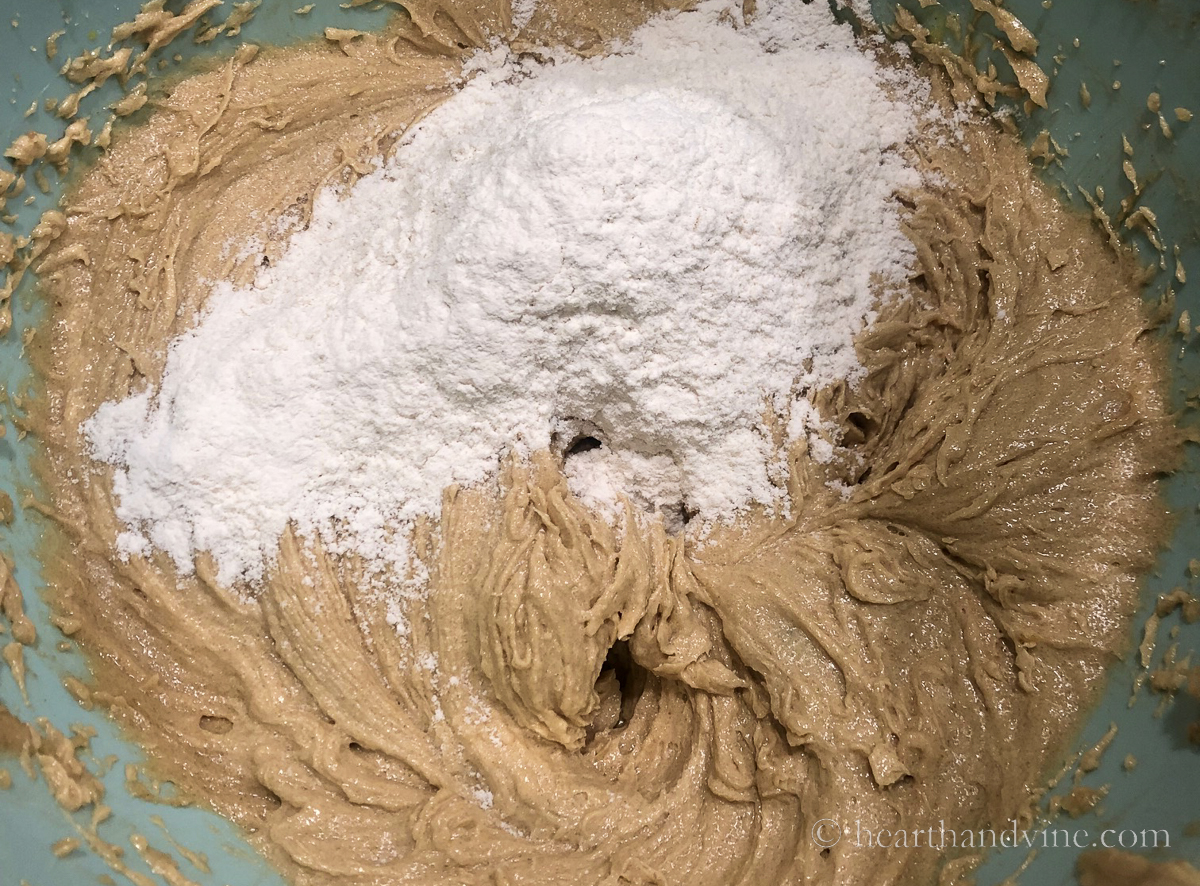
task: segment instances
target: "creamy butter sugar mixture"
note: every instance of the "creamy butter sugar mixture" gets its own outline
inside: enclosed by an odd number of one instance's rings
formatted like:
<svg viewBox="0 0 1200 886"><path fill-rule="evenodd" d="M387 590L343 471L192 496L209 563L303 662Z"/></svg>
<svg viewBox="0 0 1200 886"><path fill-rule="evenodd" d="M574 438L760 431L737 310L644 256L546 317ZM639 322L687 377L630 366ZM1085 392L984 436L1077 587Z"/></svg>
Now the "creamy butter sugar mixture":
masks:
<svg viewBox="0 0 1200 886"><path fill-rule="evenodd" d="M899 45L853 36L823 1L679 4L642 0L410 0L386 31L279 49L251 48L162 90L73 186L36 270L51 316L31 342L46 389L30 420L61 538L42 552L52 603L94 666L90 695L144 743L159 776L232 821L297 886L760 886L877 886L955 882L978 859L921 843L863 849L851 834L1005 829L1029 821L1044 784L1127 640L1139 586L1167 523L1154 481L1179 449L1163 396L1165 361L1143 310L1141 269L1037 179L1024 146L979 107L977 85L915 26Z"/></svg>
<svg viewBox="0 0 1200 886"><path fill-rule="evenodd" d="M778 501L785 464L762 419L766 409L789 421L787 444L809 431L807 390L862 374L851 344L881 292L902 285L915 251L901 230L895 191L920 181L904 154L929 88L872 60L820 4L767 3L747 27L733 29L723 0L645 26L612 54L588 61L559 53L554 63L520 63L501 48L472 59L473 80L406 134L393 159L343 193L330 189L319 194L310 224L246 289L218 282L196 326L173 342L161 385L102 408L86 427L97 457L119 466L116 486L125 552L162 548L185 570L202 550L216 557L221 581L260 577L289 521L338 549L405 564L407 526L419 514L437 514L445 487L493 478L506 452L522 455L585 435L605 444L572 464L572 488L590 503L614 507L623 495L648 511L712 520Z"/></svg>

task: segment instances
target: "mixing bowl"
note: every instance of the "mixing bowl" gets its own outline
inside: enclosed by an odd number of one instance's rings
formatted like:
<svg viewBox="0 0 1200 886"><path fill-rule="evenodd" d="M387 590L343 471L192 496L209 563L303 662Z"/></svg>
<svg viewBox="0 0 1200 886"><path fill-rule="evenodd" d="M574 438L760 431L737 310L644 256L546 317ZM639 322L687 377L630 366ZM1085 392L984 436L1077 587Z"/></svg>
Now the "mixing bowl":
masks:
<svg viewBox="0 0 1200 886"><path fill-rule="evenodd" d="M1007 4L1040 38L1039 63L1054 75L1048 108L1012 116L1029 143L1045 129L1064 150L1045 175L1062 186L1064 197L1086 210L1079 188L1103 187L1110 212L1130 188L1122 172L1122 134L1133 148L1140 175L1151 177L1143 202L1155 211L1168 250L1178 243L1183 264L1200 272L1200 126L1175 120L1171 108L1200 109L1200 8L1191 0L1136 3L1125 0L1011 0ZM64 732L78 723L96 731L92 744L93 769L102 769L113 816L99 827L108 842L128 847L131 835L145 834L152 844L170 847L163 829L207 862L182 861L181 873L196 884L258 886L282 882L228 822L202 809L153 803L130 796L125 786L125 766L144 756L99 712L84 710L62 685L64 676L86 677L85 658L50 622L48 608L39 596L38 538L54 528L32 510L19 507L12 523L0 530L0 548L11 557L40 639L26 654L28 703L6 670L0 672L0 701L22 719L45 718ZM1143 690L1131 704L1131 687L1140 668L1133 654L1112 668L1110 684L1073 749L1092 745L1114 722L1119 729L1101 765L1083 784L1111 786L1096 812L1068 825L1089 835L1082 845L1042 850L1021 877L1024 883L1072 883L1076 857L1090 843L1117 842L1125 832L1165 831L1170 844L1157 855L1200 859L1200 749L1187 741L1187 726L1200 718L1198 702L1182 695L1158 717L1160 697ZM69 91L57 70L63 59L105 44L112 26L137 14L133 0L5 0L0 39L0 144L30 129L61 131L63 123L43 108L44 99ZM49 851L53 842L76 834L67 814L53 802L43 782L26 777L14 759L0 758L13 777L12 789L0 793L0 886L89 883L113 871L95 854L79 850L59 860ZM1200 554L1200 459L1189 445L1182 470L1163 480L1163 493L1176 514L1174 534L1145 583L1144 604L1130 641L1133 648L1158 595L1179 586L1195 589L1188 562ZM297 0L266 0L239 39L281 44L316 35L330 22L369 30L386 22L388 9L342 10L330 2L306 15L296 14ZM1162 333L1169 341L1174 403L1187 424L1186 400L1200 381L1200 356L1194 335L1178 336L1175 320L1184 308L1200 321L1200 284L1176 284L1177 304ZM21 336L46 314L30 279L13 299L14 329L0 340L0 363L9 397L24 390L30 374ZM30 468L35 441L20 435L6 408L7 433L0 441L0 485L16 502L37 493ZM28 232L41 212L55 204L65 183L51 181L47 195L32 187L17 203L15 229ZM992 852L980 872L980 883L997 883L1026 860L1026 848ZM196 57L230 52L235 41L222 38L203 48L186 39L170 51L170 65L183 71ZM1162 626L1156 660L1175 642L1182 655L1200 645L1200 625L1183 625L1172 639L1177 614ZM956 29L943 6L921 11L935 32L953 39ZM1159 92L1174 136L1168 140L1146 103L1150 92ZM1166 264L1147 291L1154 299L1171 283L1174 262ZM152 882L162 882L129 850L122 862ZM97 107L120 96L112 81L92 98ZM61 29L58 59L47 59L46 36ZM1156 257L1144 239L1136 240L1146 261ZM970 6L958 5L960 24L971 21ZM876 3L876 16L889 21L888 3ZM1129 753L1138 760L1131 772L1120 764ZM1085 82L1092 101L1086 108L1079 87Z"/></svg>

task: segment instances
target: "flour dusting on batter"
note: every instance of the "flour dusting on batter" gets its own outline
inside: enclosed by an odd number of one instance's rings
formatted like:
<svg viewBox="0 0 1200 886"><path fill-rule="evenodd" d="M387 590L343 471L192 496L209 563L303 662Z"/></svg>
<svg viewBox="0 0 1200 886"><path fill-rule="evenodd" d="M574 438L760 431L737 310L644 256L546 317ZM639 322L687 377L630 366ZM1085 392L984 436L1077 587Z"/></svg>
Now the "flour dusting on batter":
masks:
<svg viewBox="0 0 1200 886"><path fill-rule="evenodd" d="M901 229L896 191L921 183L904 151L928 105L928 85L877 63L820 4L764 3L748 27L733 28L722 0L709 0L693 11L652 21L615 55L543 66L510 59L483 71L405 137L393 160L343 194L327 190L318 197L312 222L249 288L218 284L197 326L173 342L162 386L102 407L86 428L97 458L114 464L125 552L165 551L186 571L200 551L214 554L222 581L261 577L288 522L322 535L329 548L405 565L408 525L419 515L437 515L444 488L492 478L509 451L522 456L586 434L604 444L571 470L572 487L588 502L619 510L622 495L653 514L699 516L698 525L781 502L785 447L814 428L789 416L809 414L808 391L862 374L851 344L882 292L900 289L915 253ZM786 438L774 439L763 419L765 409L782 418Z"/></svg>

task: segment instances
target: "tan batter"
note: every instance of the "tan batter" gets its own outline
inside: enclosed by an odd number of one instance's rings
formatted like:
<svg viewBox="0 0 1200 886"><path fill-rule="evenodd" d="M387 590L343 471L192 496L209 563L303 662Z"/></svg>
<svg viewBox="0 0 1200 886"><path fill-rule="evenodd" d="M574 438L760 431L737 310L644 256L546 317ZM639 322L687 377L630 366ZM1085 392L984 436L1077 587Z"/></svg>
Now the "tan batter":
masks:
<svg viewBox="0 0 1200 886"><path fill-rule="evenodd" d="M820 406L842 431L852 457L822 466L797 447L790 454L791 519L758 513L704 543L629 519L621 536L568 495L556 454L505 467L500 489L447 489L441 521L417 527L415 548L431 573L427 591L405 593L397 612L363 585L358 567L288 535L266 583L249 602L212 582L210 563L183 579L164 557L118 559L110 470L89 461L79 427L100 403L158 383L168 342L192 323L214 279L246 280L285 245L279 232L261 255L238 261L239 244L302 224L317 189L351 181L393 144L398 131L445 98L466 51L510 30L504 0L421 4L386 38L340 32L321 46L240 54L221 69L179 83L78 182L39 275L55 306L40 356L48 389L37 427L48 451L43 468L68 539L48 555L57 603L95 659L97 692L185 793L233 819L298 884L724 884L929 882L945 854L927 846L887 851L856 846L864 831L980 828L1027 817L1043 770L1054 763L1126 636L1140 572L1148 566L1165 522L1152 480L1170 462L1174 436L1162 402L1163 368L1143 315L1136 269L1035 179L1020 143L983 120L965 127L965 147L920 145L920 162L944 173L944 187L903 196L920 264L907 301L887 306L858 343L867 381L822 392ZM553 39L590 52L660 7L633 1L546 0L518 44ZM811 837L822 818L843 828L842 840L825 848Z"/></svg>
<svg viewBox="0 0 1200 886"><path fill-rule="evenodd" d="M1200 886L1200 872L1188 862L1181 860L1158 861L1116 849L1101 849L1085 853L1081 856L1078 865L1079 886Z"/></svg>

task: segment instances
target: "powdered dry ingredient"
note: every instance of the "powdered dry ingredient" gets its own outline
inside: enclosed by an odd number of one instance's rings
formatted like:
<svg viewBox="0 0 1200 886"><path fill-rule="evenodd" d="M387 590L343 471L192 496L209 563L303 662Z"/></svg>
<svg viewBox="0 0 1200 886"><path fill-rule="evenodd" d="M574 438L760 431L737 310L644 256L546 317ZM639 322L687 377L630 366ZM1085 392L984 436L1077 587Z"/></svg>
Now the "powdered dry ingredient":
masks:
<svg viewBox="0 0 1200 886"><path fill-rule="evenodd" d="M474 78L409 133L391 161L344 193L319 195L311 223L248 290L217 282L202 319L172 344L162 386L104 406L85 427L97 458L118 466L115 483L126 553L162 548L186 573L198 551L213 553L223 582L259 578L289 520L336 551L353 550L374 561L406 562L405 527L416 515L437 513L445 487L488 480L509 451L523 456L584 433L604 443L569 468L573 490L591 504L613 507L625 495L649 511L722 520L753 504L777 505L781 447L763 425L765 407L781 417L791 440L809 431L805 391L857 373L852 343L880 293L902 284L914 250L901 231L895 191L920 183L902 151L926 105L927 87L873 61L821 4L766 3L748 28L732 28L721 0L653 21L615 54L591 62L560 55L548 66L516 61L501 48L470 63Z"/></svg>

